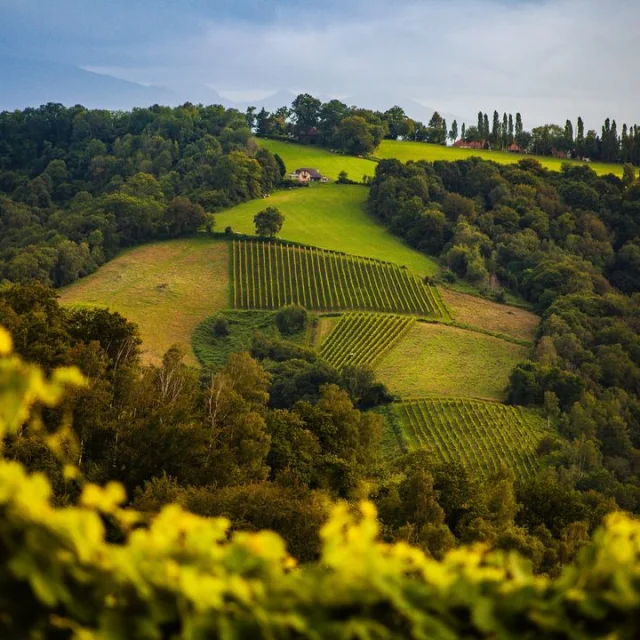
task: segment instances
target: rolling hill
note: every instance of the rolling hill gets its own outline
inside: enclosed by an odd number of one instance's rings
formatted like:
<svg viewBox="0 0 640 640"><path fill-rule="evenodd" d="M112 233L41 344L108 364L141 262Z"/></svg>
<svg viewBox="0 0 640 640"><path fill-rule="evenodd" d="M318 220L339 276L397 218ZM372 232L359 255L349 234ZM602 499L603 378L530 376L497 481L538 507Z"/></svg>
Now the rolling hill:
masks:
<svg viewBox="0 0 640 640"><path fill-rule="evenodd" d="M324 175L333 180L337 179L340 172L344 170L352 180L361 181L364 176L374 176L376 163L371 160L338 153L333 153L325 148L278 140L264 139L259 139L259 144L273 153L279 155L285 163L287 170L291 172L298 168L304 167L317 169Z"/></svg>
<svg viewBox="0 0 640 640"><path fill-rule="evenodd" d="M364 210L368 191L364 186L329 184L276 192L266 199L250 201L215 215L216 229L221 230L229 226L237 233L255 234L253 219L256 213L268 206L278 207L286 218L279 236L283 239L341 252L387 261L406 266L417 275L433 275L438 268L435 260L413 249L391 234Z"/></svg>
<svg viewBox="0 0 640 640"><path fill-rule="evenodd" d="M450 162L471 157L479 157L501 164L511 164L519 162L522 158L533 158L550 170L560 171L563 163L581 165L585 164L601 175L611 173L622 176L622 164L584 163L573 160L564 160L550 157L516 154L506 152L463 149L419 142L384 140L374 152L375 157L381 159L395 158L403 162L421 160L434 161L441 160Z"/></svg>
<svg viewBox="0 0 640 640"><path fill-rule="evenodd" d="M197 325L217 310L229 306L229 243L204 237L195 238L148 244L126 251L94 273L61 290L61 303L71 305L82 305L106 307L121 314L139 326L142 339L145 361L158 364L167 348L176 343L187 349L188 363L197 364L191 348L191 335Z"/></svg>

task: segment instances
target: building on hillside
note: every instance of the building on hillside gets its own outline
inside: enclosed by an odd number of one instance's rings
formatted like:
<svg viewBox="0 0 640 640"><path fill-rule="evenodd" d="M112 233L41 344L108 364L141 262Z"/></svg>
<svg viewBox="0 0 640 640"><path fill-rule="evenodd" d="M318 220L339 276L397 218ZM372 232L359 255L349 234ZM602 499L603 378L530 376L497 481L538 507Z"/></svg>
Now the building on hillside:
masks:
<svg viewBox="0 0 640 640"><path fill-rule="evenodd" d="M487 140L479 141L468 141L461 139L456 141L453 145L454 147L467 149L488 150L491 148L489 143Z"/></svg>
<svg viewBox="0 0 640 640"><path fill-rule="evenodd" d="M288 178L302 183L315 182L320 182L324 183L329 182L329 179L321 174L318 170L311 168L298 168L288 176Z"/></svg>
<svg viewBox="0 0 640 640"><path fill-rule="evenodd" d="M522 150L520 146L515 143L513 143L507 147L507 151L513 153L522 153Z"/></svg>

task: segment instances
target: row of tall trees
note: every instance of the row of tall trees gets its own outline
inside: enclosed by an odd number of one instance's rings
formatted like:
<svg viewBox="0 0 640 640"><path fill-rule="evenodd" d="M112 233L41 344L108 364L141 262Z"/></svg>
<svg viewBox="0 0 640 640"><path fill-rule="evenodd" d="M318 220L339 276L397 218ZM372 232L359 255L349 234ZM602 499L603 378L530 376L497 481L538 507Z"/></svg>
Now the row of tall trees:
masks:
<svg viewBox="0 0 640 640"><path fill-rule="evenodd" d="M383 139L399 139L425 142L444 145L461 139L467 142L481 142L493 149L504 150L515 143L521 151L541 155L556 155L610 162L640 164L640 128L624 124L619 132L615 120L606 119L599 134L594 130L585 131L583 119L579 117L574 125L570 119L564 125L548 124L525 131L521 113L478 113L475 126L453 121L450 127L439 113L435 111L427 124L410 118L401 107L395 106L383 112L364 109L335 100L325 103L309 94L300 94L289 106L284 106L270 114L263 108L258 114L252 107L247 113L248 122L262 136L284 136L293 138L305 143L313 143L348 153L359 154L372 153Z"/></svg>
<svg viewBox="0 0 640 640"><path fill-rule="evenodd" d="M244 114L217 106L206 107L187 104L177 108L155 107L124 112L112 112L50 104L34 109L0 113L0 281L25 282L37 280L60 287L95 269L116 254L121 248L157 238L177 237L213 223L211 212L268 193L279 184L284 173L284 164L269 152L257 146Z"/></svg>

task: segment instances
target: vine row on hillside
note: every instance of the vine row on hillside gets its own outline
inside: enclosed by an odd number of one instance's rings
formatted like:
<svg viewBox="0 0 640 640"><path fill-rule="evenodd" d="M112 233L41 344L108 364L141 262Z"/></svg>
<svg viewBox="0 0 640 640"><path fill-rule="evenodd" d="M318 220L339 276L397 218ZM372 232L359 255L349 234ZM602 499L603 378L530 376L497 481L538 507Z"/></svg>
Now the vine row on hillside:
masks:
<svg viewBox="0 0 640 640"><path fill-rule="evenodd" d="M411 447L428 446L442 462L459 462L471 471L484 476L496 471L504 464L510 467L518 477L527 477L535 474L538 464L534 453L542 435L541 424L535 415L520 408L501 404L472 399L446 398L406 400L396 405L396 412L404 423L406 439Z"/></svg>
<svg viewBox="0 0 640 640"><path fill-rule="evenodd" d="M299 304L310 310L323 311L337 311L350 310L387 312L423 316L446 317L446 310L436 289L425 284L406 269L394 264L310 247L287 246L282 244L239 240L233 242L232 267L234 283L233 302L235 309L275 309L291 304Z"/></svg>
<svg viewBox="0 0 640 640"><path fill-rule="evenodd" d="M413 317L370 313L348 313L343 316L321 347L320 353L323 358L338 370L348 364L373 366L411 327L415 321Z"/></svg>

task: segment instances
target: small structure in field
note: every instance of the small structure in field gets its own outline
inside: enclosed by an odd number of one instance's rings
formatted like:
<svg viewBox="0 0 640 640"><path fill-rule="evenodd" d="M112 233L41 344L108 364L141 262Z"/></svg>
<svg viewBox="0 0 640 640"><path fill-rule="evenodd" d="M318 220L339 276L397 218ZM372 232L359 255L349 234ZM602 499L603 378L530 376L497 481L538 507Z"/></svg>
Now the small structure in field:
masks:
<svg viewBox="0 0 640 640"><path fill-rule="evenodd" d="M513 153L521 153L522 151L521 147L515 143L513 143L507 147L507 151Z"/></svg>
<svg viewBox="0 0 640 640"><path fill-rule="evenodd" d="M321 174L318 170L311 168L298 168L288 176L289 179L296 180L302 183L315 182L320 182L324 183L329 182L329 178Z"/></svg>

